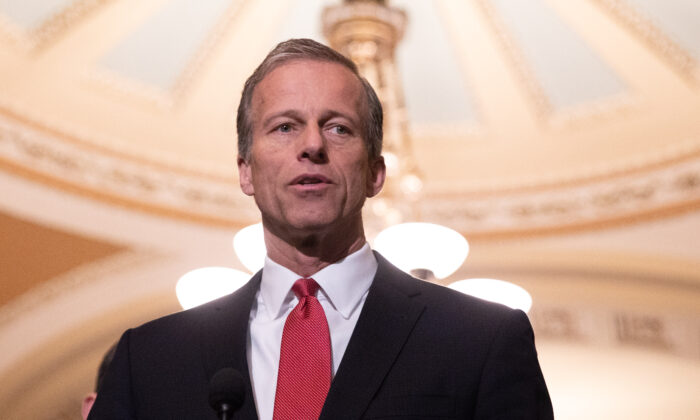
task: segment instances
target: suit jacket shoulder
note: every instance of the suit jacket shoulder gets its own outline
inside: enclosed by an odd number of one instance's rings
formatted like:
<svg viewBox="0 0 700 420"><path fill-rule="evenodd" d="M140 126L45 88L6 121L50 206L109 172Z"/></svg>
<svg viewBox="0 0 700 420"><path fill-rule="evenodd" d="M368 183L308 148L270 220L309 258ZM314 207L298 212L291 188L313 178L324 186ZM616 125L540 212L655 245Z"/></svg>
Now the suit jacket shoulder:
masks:
<svg viewBox="0 0 700 420"><path fill-rule="evenodd" d="M478 419L486 418L543 419L552 418L550 401L537 358L532 330L525 314L500 305L474 298L444 287L416 279L399 270L377 254L379 267L356 327L329 393L321 418L330 419L378 418L390 416Z"/></svg>
<svg viewBox="0 0 700 420"><path fill-rule="evenodd" d="M321 415L322 419L399 418L524 419L552 419L550 401L537 359L532 330L524 313L467 296L444 287L420 281L400 271L377 254L378 270L338 371L334 379ZM244 405L235 415L236 419L257 419L247 366L246 349L249 314L262 276L258 273L248 284L233 294L208 304L159 319L126 332L122 338L90 418L105 419L135 419L180 418L217 419L208 403L208 381L214 373L224 367L232 367L240 371L247 383Z"/></svg>
<svg viewBox="0 0 700 420"><path fill-rule="evenodd" d="M105 419L207 418L217 419L215 412L208 404L208 386L210 378L221 368L232 367L240 372L248 383L244 404L238 412L237 418L257 418L249 378L246 354L247 329L250 310L258 289L261 276L259 272L247 284L232 294L198 307L166 316L125 332L120 341L100 392L91 412L90 418Z"/></svg>

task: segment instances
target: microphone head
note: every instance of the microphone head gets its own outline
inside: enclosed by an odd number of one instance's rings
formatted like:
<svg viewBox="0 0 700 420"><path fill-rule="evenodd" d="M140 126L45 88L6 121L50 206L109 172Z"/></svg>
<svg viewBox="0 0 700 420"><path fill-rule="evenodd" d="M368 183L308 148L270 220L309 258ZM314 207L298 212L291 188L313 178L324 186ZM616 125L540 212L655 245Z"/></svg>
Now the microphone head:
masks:
<svg viewBox="0 0 700 420"><path fill-rule="evenodd" d="M242 405L245 395L245 381L240 372L232 368L222 368L213 375L210 381L209 388L209 402L212 408L218 412L225 411L232 412L238 409Z"/></svg>

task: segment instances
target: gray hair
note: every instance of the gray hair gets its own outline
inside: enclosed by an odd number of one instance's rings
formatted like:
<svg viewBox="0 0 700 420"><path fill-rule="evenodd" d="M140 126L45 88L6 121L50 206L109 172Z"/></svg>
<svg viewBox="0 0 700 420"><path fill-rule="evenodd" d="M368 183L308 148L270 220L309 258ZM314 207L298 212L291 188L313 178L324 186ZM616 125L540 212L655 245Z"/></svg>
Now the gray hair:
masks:
<svg viewBox="0 0 700 420"><path fill-rule="evenodd" d="M300 59L323 61L337 63L349 69L358 79L362 84L367 103L367 116L363 118L364 140L366 144L370 160L376 160L381 154L383 135L383 113L382 106L374 90L366 79L361 76L354 62L336 51L311 39L291 39L280 43L270 52L245 83L238 109L237 116L238 151L240 157L247 161L250 157L252 142L251 104L255 87L274 69L287 62Z"/></svg>

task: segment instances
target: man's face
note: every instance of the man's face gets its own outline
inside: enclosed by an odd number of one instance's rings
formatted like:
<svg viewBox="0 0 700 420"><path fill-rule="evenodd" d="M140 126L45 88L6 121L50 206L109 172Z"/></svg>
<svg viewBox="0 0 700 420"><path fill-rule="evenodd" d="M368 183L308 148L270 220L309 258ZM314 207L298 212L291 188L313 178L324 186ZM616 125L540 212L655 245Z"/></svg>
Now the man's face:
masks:
<svg viewBox="0 0 700 420"><path fill-rule="evenodd" d="M365 198L377 194L383 185L385 169L381 158L374 162L369 162L367 148L363 139L366 110L366 101L361 83L348 69L336 63L310 60L295 60L281 65L268 74L256 87L252 99L251 115L253 139L249 161L238 159L241 188L245 194L254 196L267 228L276 232L311 233L329 228L342 229L343 225L361 222L361 211Z"/></svg>

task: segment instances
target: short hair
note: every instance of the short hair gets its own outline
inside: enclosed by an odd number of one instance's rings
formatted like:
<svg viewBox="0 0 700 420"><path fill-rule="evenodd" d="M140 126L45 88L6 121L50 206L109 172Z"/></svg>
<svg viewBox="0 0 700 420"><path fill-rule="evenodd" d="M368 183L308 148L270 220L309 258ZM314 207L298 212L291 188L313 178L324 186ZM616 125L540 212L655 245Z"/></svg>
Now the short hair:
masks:
<svg viewBox="0 0 700 420"><path fill-rule="evenodd" d="M111 363L117 348L117 343L114 343L107 351L103 357L98 369L95 386L95 392L99 393L106 373Z"/></svg>
<svg viewBox="0 0 700 420"><path fill-rule="evenodd" d="M367 116L363 118L364 132L363 138L366 144L370 160L376 160L381 154L383 135L383 113L382 106L374 90L367 80L361 76L355 63L340 53L320 43L310 39L292 39L280 43L270 52L245 82L237 114L238 153L245 161L249 160L252 146L252 124L251 117L252 99L255 87L273 70L285 63L295 60L312 60L338 63L351 71L362 84L367 106Z"/></svg>

